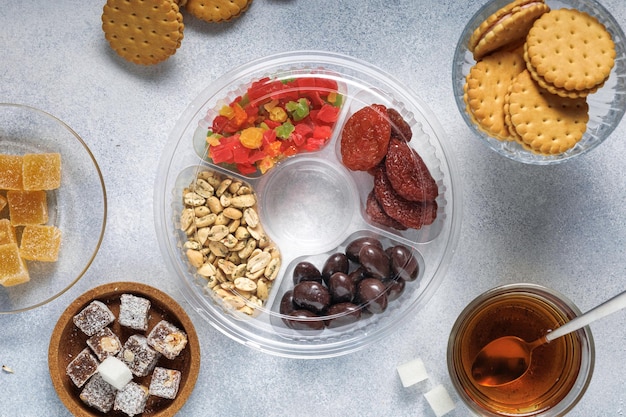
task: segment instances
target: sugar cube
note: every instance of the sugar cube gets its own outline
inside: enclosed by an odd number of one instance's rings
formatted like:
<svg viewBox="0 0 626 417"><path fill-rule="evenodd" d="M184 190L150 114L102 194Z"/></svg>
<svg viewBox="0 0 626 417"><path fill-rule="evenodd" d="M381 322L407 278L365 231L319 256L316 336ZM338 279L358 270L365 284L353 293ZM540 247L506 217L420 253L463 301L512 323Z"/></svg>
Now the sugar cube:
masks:
<svg viewBox="0 0 626 417"><path fill-rule="evenodd" d="M149 390L150 395L152 395L168 399L174 399L177 395L181 379L181 372L176 370L159 367L155 367L150 383Z"/></svg>
<svg viewBox="0 0 626 417"><path fill-rule="evenodd" d="M9 190L21 190L23 186L22 175L23 156L0 154L0 189Z"/></svg>
<svg viewBox="0 0 626 417"><path fill-rule="evenodd" d="M57 262L61 243L61 232L57 227L50 225L31 225L24 227L21 239L20 248L20 254L23 259L47 262Z"/></svg>
<svg viewBox="0 0 626 417"><path fill-rule="evenodd" d="M82 387L89 379L93 375L97 372L98 362L96 358L90 353L89 348L85 348L66 366L66 373L77 387Z"/></svg>
<svg viewBox="0 0 626 417"><path fill-rule="evenodd" d="M147 388L134 382L129 382L123 389L117 392L114 404L114 410L121 411L132 417L134 415L143 413L149 394Z"/></svg>
<svg viewBox="0 0 626 417"><path fill-rule="evenodd" d="M440 384L424 394L424 396L427 400L433 411L437 417L441 417L454 409L455 405L444 386Z"/></svg>
<svg viewBox="0 0 626 417"><path fill-rule="evenodd" d="M397 368L398 373L402 383L403 387L409 387L428 378L428 375L423 362L421 359L418 358L400 365Z"/></svg>
<svg viewBox="0 0 626 417"><path fill-rule="evenodd" d="M27 191L11 190L7 192L7 197L11 222L13 226L29 225L44 224L48 222L48 216L47 195L45 191Z"/></svg>
<svg viewBox="0 0 626 417"><path fill-rule="evenodd" d="M165 320L161 320L151 331L148 336L148 342L154 349L162 354L169 359L175 359L185 347L187 343L187 335L171 323Z"/></svg>
<svg viewBox="0 0 626 417"><path fill-rule="evenodd" d="M115 320L115 316L105 304L98 300L94 300L80 312L73 317L73 321L76 326L88 336L92 336Z"/></svg>
<svg viewBox="0 0 626 417"><path fill-rule="evenodd" d="M120 312L118 318L119 323L123 326L138 330L144 331L148 329L148 314L150 307L150 301L144 298L132 295L133 294L122 294L120 297Z"/></svg>
<svg viewBox="0 0 626 417"><path fill-rule="evenodd" d="M82 401L89 406L94 408L104 413L108 413L112 409L117 391L114 387L105 381L100 374L96 373L89 380L85 385L79 396Z"/></svg>
<svg viewBox="0 0 626 417"><path fill-rule="evenodd" d="M87 340L87 344L100 361L104 361L107 357L117 355L121 349L121 343L117 335L108 327L105 327L99 331Z"/></svg>
<svg viewBox="0 0 626 417"><path fill-rule="evenodd" d="M140 377L149 375L154 368L160 356L160 354L149 346L146 337L139 334L131 335L124 344L122 351L120 353L120 359L122 359L130 369L133 374Z"/></svg>
<svg viewBox="0 0 626 417"><path fill-rule="evenodd" d="M120 390L132 380L133 376L128 366L121 360L113 356L109 356L103 361L99 365L97 369L99 373L105 381L117 389Z"/></svg>
<svg viewBox="0 0 626 417"><path fill-rule="evenodd" d="M23 157L22 174L23 178L23 190L53 190L59 188L61 183L61 155L58 153L42 153L38 154L25 154Z"/></svg>
<svg viewBox="0 0 626 417"><path fill-rule="evenodd" d="M9 244L0 245L0 285L7 287L29 282L30 278L26 264L19 254L19 249L16 243L7 243Z"/></svg>

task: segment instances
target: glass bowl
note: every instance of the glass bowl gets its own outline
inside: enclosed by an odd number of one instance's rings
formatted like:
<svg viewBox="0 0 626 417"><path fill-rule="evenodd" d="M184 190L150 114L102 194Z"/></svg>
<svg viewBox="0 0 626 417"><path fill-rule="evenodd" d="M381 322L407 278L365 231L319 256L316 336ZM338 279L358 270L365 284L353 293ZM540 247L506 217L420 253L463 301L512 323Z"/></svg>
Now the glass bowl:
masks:
<svg viewBox="0 0 626 417"><path fill-rule="evenodd" d="M534 350L531 365L527 373L513 382L499 386L481 386L474 381L471 371L473 361L480 349L493 340L505 336L516 336L528 341L534 340L580 315L581 311L568 299L556 291L534 284L519 283L497 287L482 294L472 301L460 314L451 331L448 344L447 360L449 372L454 386L465 404L476 413L487 416L561 416L567 414L583 396L592 378L595 359L595 346L589 326L564 336Z"/></svg>
<svg viewBox="0 0 626 417"><path fill-rule="evenodd" d="M19 104L0 103L0 154L22 156L26 154L57 153L61 154L61 178L60 187L45 191L48 216L47 225L55 226L61 231L61 242L56 262L26 260L26 265L31 281L8 287L0 286L0 314L20 312L40 306L53 300L65 292L85 274L99 250L105 229L107 208L105 185L98 165L91 151L79 135L63 122L42 110ZM0 211L0 218L10 218L9 206ZM25 226L15 226L18 243ZM0 194L6 198L8 191L4 190Z"/></svg>
<svg viewBox="0 0 626 417"><path fill-rule="evenodd" d="M488 2L479 9L469 21L463 31L456 47L453 60L452 75L453 90L457 106L465 122L482 143L503 156L524 163L539 165L545 165L563 162L592 150L609 137L620 122L626 110L626 51L625 36L620 26L611 14L599 3L593 0L546 0L545 2L551 9L574 8L594 16L607 28L615 44L616 53L615 64L606 83L595 93L586 97L589 108L589 120L586 131L580 141L572 148L565 152L555 155L542 155L533 153L525 149L515 141L502 141L492 137L477 128L466 111L466 105L463 97L466 77L472 67L476 62L468 48L469 39L475 29L489 16L505 5L509 4L511 0L494 0Z"/></svg>
<svg viewBox="0 0 626 417"><path fill-rule="evenodd" d="M248 63L209 83L181 116L170 135L159 164L155 190L155 223L159 245L170 270L190 304L213 326L236 341L264 352L285 357L318 358L348 354L384 337L417 312L433 294L443 277L457 243L461 216L460 189L454 161L442 129L433 112L405 86L372 65L343 55L316 51L296 51L271 56ZM381 104L398 112L410 127L413 137L408 143L422 158L438 187L436 217L433 222L418 229L400 230L374 223L366 211L368 196L375 182L369 172L348 170L342 159L341 134L343 127L354 113L373 104ZM384 312L372 314L374 303L361 302L358 308L364 310L360 320L341 326L325 326L331 318L340 318L334 324L342 323L350 313L319 314L325 317L299 317L294 330L292 316L280 307L282 299L295 287L293 277L301 262L310 262L321 272L327 260L338 253L345 254L348 244L357 239L374 237L386 248L401 245L408 249L420 275L407 284L401 296L389 304ZM325 144L312 150L299 152L269 165L268 169L224 163L210 146L207 154L207 136L211 136L219 116L230 112L231 104L240 100L244 108L258 94L251 92L251 85L287 89L286 98L298 91L308 92L310 103L318 102L317 93L336 104L337 119ZM215 176L221 177L211 190L218 194L223 179L234 180L237 191L253 189L256 197L256 210L265 234L254 245L265 248L267 236L274 248L266 258L273 272L271 278L262 277L253 296L237 287L234 297L216 288L232 286L237 273L234 268L225 279L221 271L228 262L213 260L210 237L202 247L205 257L194 267L186 253L190 247L188 236L199 236L200 220L190 224L182 213L190 208L182 197L192 189L201 193L210 187L196 179L201 177L213 182ZM230 234L239 235L237 222ZM297 82L300 89L290 89ZM289 100L299 101L297 95ZM248 267L257 261L248 261Z"/></svg>

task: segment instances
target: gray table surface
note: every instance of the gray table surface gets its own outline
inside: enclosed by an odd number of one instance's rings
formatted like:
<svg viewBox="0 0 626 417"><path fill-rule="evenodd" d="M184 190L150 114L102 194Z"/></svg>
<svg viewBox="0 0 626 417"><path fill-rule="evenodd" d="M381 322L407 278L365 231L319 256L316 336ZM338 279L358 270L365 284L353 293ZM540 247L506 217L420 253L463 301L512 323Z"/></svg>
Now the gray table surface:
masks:
<svg viewBox="0 0 626 417"><path fill-rule="evenodd" d="M177 53L163 64L144 68L123 61L110 49L101 29L102 1L61 1L4 1L0 10L0 101L22 103L44 109L62 119L84 138L99 162L107 186L109 210L107 230L99 253L87 274L61 298L32 312L0 316L0 363L12 367L14 374L0 372L0 416L63 416L69 414L58 398L48 374L47 351L52 328L68 303L88 289L109 281L134 280L157 286L174 297L189 313L200 336L203 363L194 393L179 414L227 416L434 416L423 394L442 383L457 404L450 416L469 415L453 389L446 367L446 346L449 332L459 312L478 294L500 284L526 281L547 285L567 295L584 311L625 288L626 200L626 140L626 123L622 122L606 142L575 162L546 167L526 166L501 157L474 139L455 106L451 84L452 57L456 42L468 18L479 8L483 1L371 0L256 0L245 14L229 24L207 24L185 13L185 37ZM179 115L204 87L229 70L252 59L283 51L322 48L372 62L411 87L436 113L454 150L463 189L463 220L459 244L444 281L429 303L391 336L351 355L321 360L298 360L275 357L250 349L222 335L191 310L168 273L157 244L153 218L153 189L159 156ZM596 342L596 369L589 389L571 416L622 416L626 410L626 361L624 312L591 325ZM424 362L431 378L424 383L403 389L395 367L419 356ZM626 26L626 4L621 0L602 1L622 26Z"/></svg>

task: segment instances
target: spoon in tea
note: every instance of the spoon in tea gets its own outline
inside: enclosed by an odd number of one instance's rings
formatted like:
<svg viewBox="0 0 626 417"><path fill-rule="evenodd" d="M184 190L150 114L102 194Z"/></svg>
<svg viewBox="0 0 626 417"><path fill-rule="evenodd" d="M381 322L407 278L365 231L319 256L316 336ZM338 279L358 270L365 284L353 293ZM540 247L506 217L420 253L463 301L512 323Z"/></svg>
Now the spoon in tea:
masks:
<svg viewBox="0 0 626 417"><path fill-rule="evenodd" d="M500 337L487 344L476 356L473 362L471 371L473 379L480 385L494 387L510 383L522 377L528 370L530 366L532 351L537 347L582 328L591 323L626 307L626 290L618 295L594 308L586 313L577 317L563 325L532 342L527 342L520 338L513 336Z"/></svg>

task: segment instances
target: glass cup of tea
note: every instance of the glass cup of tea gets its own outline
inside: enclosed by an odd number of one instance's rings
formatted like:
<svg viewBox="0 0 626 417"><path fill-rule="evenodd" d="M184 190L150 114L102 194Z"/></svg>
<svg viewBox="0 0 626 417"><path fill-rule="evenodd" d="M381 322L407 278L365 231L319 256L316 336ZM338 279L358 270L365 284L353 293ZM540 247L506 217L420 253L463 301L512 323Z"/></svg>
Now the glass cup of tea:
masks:
<svg viewBox="0 0 626 417"><path fill-rule="evenodd" d="M538 347L534 350L528 371L517 380L498 386L481 386L472 376L472 364L479 351L491 341L504 336L516 336L528 342L533 341L581 314L580 310L569 300L560 293L536 284L521 283L501 286L490 290L477 297L463 310L453 327L449 338L447 356L448 368L454 387L465 404L477 414L488 416L543 416L547 417L562 416L572 409L582 397L588 387L594 368L595 350L591 330L586 327Z"/></svg>

